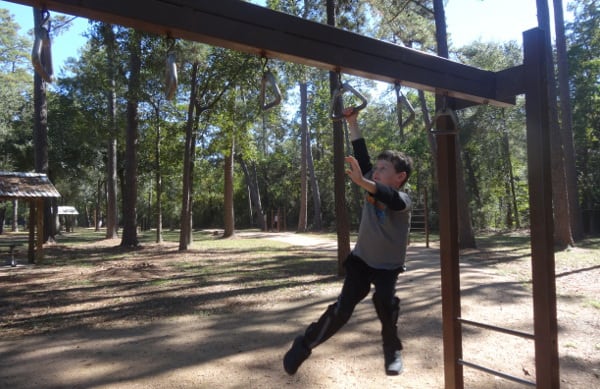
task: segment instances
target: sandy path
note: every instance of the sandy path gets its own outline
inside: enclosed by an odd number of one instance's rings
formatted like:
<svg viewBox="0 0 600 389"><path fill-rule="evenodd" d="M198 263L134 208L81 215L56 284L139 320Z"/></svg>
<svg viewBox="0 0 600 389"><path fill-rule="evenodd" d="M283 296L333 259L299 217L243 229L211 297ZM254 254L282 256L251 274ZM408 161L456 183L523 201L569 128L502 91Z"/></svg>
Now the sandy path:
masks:
<svg viewBox="0 0 600 389"><path fill-rule="evenodd" d="M369 297L359 304L352 319L342 331L325 344L317 348L294 377L284 373L281 360L291 341L336 298L342 280L315 287L308 285L289 291L270 290L261 304L240 308L239 312L210 315L181 315L142 322L127 320L99 324L95 327L64 330L9 339L0 338L0 387L13 389L104 388L341 388L444 388L442 347L439 255L437 249L411 245L408 251L409 271L400 277L397 291L403 303L399 326L404 345L405 372L400 377L387 377L384 373L378 322ZM461 280L463 288L463 316L476 320L482 320L524 331L531 331L531 302L528 291L520 284L479 265L466 263L461 265ZM464 358L499 369L524 379L535 377L532 343L490 334L484 330L470 329L464 333ZM567 346L562 345L561 375L563 388L600 387L597 374L589 366L598 365L598 356L581 356ZM469 369L465 369L465 388L517 388L523 386ZM266 233L265 237L286 242L293 246L309 245L325 250L335 250L335 243L321 238L308 240L304 235ZM577 321L561 321L561 330L567 334L576 334ZM581 336L598 338L597 322ZM570 308L561 305L561 312Z"/></svg>

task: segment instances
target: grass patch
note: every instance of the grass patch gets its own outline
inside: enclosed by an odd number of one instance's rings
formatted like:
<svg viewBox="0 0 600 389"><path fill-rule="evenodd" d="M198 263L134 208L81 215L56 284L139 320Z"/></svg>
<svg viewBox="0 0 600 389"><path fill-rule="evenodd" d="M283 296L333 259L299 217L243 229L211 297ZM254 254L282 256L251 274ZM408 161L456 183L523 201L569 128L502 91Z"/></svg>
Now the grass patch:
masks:
<svg viewBox="0 0 600 389"><path fill-rule="evenodd" d="M600 302L599 300L591 299L587 301L587 305L591 306L592 308L599 309L600 311Z"/></svg>

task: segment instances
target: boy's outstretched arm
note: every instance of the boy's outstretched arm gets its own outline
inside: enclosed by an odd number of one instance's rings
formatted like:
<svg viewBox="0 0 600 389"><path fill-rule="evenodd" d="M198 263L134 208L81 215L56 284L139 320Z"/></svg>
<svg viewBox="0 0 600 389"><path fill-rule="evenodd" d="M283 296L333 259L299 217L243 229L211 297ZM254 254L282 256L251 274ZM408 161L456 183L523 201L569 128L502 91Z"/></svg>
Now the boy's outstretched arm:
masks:
<svg viewBox="0 0 600 389"><path fill-rule="evenodd" d="M357 122L358 112L351 108L345 108L344 114L350 134L350 139L352 143L355 158L357 159L363 175L371 170L372 166L366 144Z"/></svg>
<svg viewBox="0 0 600 389"><path fill-rule="evenodd" d="M345 157L345 162L349 164L350 168L346 170L346 172L353 182L372 194L375 194L377 191L376 183L373 181L364 177L357 159L352 156Z"/></svg>

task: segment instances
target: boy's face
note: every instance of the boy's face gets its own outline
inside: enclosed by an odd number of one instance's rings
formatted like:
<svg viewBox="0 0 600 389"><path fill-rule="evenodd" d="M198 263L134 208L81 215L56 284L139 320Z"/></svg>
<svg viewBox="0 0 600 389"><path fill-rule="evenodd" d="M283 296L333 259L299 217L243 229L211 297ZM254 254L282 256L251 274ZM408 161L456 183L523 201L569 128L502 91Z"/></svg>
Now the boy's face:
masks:
<svg viewBox="0 0 600 389"><path fill-rule="evenodd" d="M372 177L373 181L396 188L400 188L406 177L406 172L396 172L396 171L392 162L385 160L377 160L375 166Z"/></svg>

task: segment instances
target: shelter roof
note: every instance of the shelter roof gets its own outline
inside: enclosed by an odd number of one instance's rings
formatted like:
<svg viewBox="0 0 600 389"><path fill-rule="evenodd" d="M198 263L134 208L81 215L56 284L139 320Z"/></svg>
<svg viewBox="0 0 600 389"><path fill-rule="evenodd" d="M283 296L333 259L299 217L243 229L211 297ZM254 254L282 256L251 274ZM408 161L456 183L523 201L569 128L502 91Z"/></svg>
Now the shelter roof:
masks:
<svg viewBox="0 0 600 389"><path fill-rule="evenodd" d="M74 206L58 206L58 210L57 214L60 215L78 215L79 213Z"/></svg>
<svg viewBox="0 0 600 389"><path fill-rule="evenodd" d="M60 197L60 194L48 178L46 174L38 173L10 172L4 171L0 171L0 200L15 199L53 198Z"/></svg>

